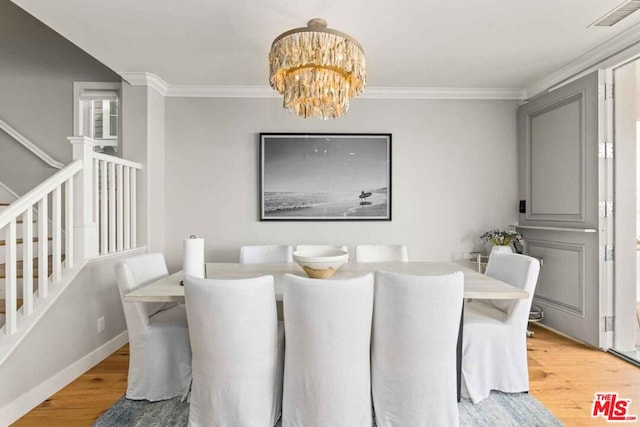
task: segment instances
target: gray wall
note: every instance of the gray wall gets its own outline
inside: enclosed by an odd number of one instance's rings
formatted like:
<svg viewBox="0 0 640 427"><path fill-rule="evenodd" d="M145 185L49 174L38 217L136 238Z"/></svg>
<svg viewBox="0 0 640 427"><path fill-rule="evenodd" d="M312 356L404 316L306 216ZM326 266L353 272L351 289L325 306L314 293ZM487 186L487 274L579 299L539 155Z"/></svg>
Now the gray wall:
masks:
<svg viewBox="0 0 640 427"><path fill-rule="evenodd" d="M54 158L66 164L71 160L71 148L66 138L73 134L73 81L121 81L119 76L89 55L8 0L0 0L0 118L5 121ZM45 164L0 130L0 181L22 195L56 171Z"/></svg>
<svg viewBox="0 0 640 427"><path fill-rule="evenodd" d="M149 251L162 251L165 246L164 234L165 226L165 214L164 210L166 194L165 183L165 98L155 90L149 89L147 125L148 131L148 161L141 173L146 174L149 184L147 197L149 212L147 219L148 239L146 243Z"/></svg>
<svg viewBox="0 0 640 427"><path fill-rule="evenodd" d="M321 121L295 117L282 109L280 99L236 99L166 98L166 207L165 250L170 269L180 269L182 261L182 239L192 234L205 237L206 261L236 261L240 244L319 243L353 245L359 243L402 243L408 245L410 260L452 260L479 245L478 238L486 229L513 224L517 217L516 101L388 100L356 99L346 116L337 120ZM258 222L258 132L381 132L393 134L393 222Z"/></svg>
<svg viewBox="0 0 640 427"><path fill-rule="evenodd" d="M115 275L115 264L130 256L130 253L90 261L78 274L5 362L0 365L0 377L4 386L0 388L0 408L47 380L122 333L127 329ZM105 316L105 331L97 333L97 319ZM139 253L145 252L140 248Z"/></svg>
<svg viewBox="0 0 640 427"><path fill-rule="evenodd" d="M123 107L123 158L141 163L144 167L136 174L137 184L137 215L139 219L137 233L138 245L146 245L150 251L163 251L165 230L164 217L165 193L165 98L155 90L146 86L133 86L123 81L122 89Z"/></svg>

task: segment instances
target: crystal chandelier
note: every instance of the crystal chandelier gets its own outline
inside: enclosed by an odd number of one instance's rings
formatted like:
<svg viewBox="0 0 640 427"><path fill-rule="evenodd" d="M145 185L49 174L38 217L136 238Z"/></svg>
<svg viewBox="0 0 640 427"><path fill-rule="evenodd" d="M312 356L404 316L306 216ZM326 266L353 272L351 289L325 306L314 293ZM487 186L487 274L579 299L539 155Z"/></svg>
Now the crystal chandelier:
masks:
<svg viewBox="0 0 640 427"><path fill-rule="evenodd" d="M361 45L351 37L341 32L328 28L325 20L316 18L309 21L307 27L290 30L277 37L272 44L269 56L270 74L270 86L284 96L283 107L300 116L326 119L338 117L346 113L349 107L350 98L360 94L366 83L366 67L364 53Z"/></svg>

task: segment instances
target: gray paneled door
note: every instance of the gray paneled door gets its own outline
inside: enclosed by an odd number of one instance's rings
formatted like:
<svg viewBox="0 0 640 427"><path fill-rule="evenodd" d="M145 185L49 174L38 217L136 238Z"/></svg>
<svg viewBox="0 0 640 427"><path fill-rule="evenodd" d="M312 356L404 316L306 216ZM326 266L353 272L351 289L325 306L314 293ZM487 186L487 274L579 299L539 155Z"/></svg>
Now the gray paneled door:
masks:
<svg viewBox="0 0 640 427"><path fill-rule="evenodd" d="M544 259L533 303L544 308L544 324L594 346L600 346L600 267L598 222L599 160L598 156L599 130L599 77L597 71L562 87L533 99L519 107L518 118L519 190L521 200L526 200L526 212L519 214L519 230L527 243L529 254Z"/></svg>

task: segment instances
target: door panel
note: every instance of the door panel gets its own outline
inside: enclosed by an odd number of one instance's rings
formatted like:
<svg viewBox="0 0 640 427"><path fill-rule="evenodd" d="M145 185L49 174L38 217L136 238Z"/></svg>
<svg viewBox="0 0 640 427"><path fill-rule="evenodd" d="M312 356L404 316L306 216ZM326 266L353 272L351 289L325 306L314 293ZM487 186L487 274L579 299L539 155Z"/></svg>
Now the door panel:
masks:
<svg viewBox="0 0 640 427"><path fill-rule="evenodd" d="M544 309L544 324L568 335L595 346L600 346L600 296L599 236L598 187L599 100L598 96L599 74L595 72L548 93L535 98L518 109L518 140L520 200L526 200L526 213L519 213L519 229L527 243L528 253L544 260L533 302Z"/></svg>
<svg viewBox="0 0 640 427"><path fill-rule="evenodd" d="M597 228L598 222L598 73L595 72L551 92L535 98L520 107L518 113L520 188L520 198L527 201L527 212L519 215L519 225L559 227Z"/></svg>
<svg viewBox="0 0 640 427"><path fill-rule="evenodd" d="M553 231L521 229L523 237L527 243L529 254L544 260L542 265L533 303L544 308L544 324L550 327L589 344L600 347L599 273L598 233L591 233L571 231Z"/></svg>
<svg viewBox="0 0 640 427"><path fill-rule="evenodd" d="M536 291L536 298L558 309L582 316L585 311L584 303L585 299L585 245L541 240L536 240L532 238L527 241L530 254L545 260L544 269L540 275ZM563 283L565 286L555 286L556 283Z"/></svg>
<svg viewBox="0 0 640 427"><path fill-rule="evenodd" d="M530 132L528 141L530 180L530 213L528 218L544 220L552 218L559 220L584 220L583 174L584 170L581 160L584 156L584 140L581 136L582 102L584 96L580 95L530 115ZM556 142L562 140L562 145ZM580 156L577 160L576 153Z"/></svg>

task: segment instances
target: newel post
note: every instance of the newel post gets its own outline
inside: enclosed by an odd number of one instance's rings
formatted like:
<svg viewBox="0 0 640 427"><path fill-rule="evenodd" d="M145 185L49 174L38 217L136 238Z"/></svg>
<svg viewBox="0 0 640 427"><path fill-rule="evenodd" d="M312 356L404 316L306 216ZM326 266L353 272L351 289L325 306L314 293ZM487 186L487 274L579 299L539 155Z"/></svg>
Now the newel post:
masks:
<svg viewBox="0 0 640 427"><path fill-rule="evenodd" d="M83 162L83 167L74 180L74 241L76 264L79 264L86 259L94 257L98 255L98 249L99 239L98 235L97 212L94 211L94 197L98 197L94 193L94 186L98 184L94 182L94 161L93 159L94 149L96 145L94 140L85 136L75 136L67 138L73 146L73 161L80 160Z"/></svg>

